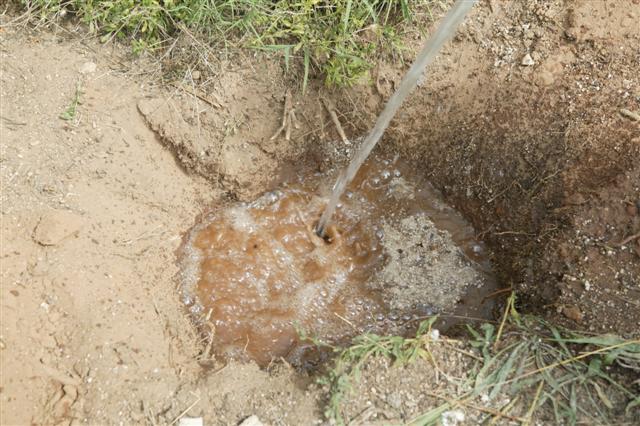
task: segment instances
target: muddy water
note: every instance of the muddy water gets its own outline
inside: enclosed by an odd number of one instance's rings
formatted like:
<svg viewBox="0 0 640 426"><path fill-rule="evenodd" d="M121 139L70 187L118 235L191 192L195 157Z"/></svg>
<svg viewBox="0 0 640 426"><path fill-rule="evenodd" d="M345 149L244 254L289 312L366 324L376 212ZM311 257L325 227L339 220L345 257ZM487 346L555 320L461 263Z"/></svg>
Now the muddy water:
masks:
<svg viewBox="0 0 640 426"><path fill-rule="evenodd" d="M250 203L239 203L215 209L192 228L186 237L181 259L184 302L220 356L254 360L262 366L282 357L297 366L308 367L320 357L311 344L299 340L300 329L327 342L339 344L362 332L403 332L416 325L419 318L435 313L455 313L481 315L477 295L494 289L483 247L475 240L473 229L453 210L446 205L429 183L412 174L412 169L397 160L372 159L365 163L345 194L324 240L316 235L315 227L325 205L333 176L302 177ZM465 308L464 303L467 294L474 303Z"/></svg>

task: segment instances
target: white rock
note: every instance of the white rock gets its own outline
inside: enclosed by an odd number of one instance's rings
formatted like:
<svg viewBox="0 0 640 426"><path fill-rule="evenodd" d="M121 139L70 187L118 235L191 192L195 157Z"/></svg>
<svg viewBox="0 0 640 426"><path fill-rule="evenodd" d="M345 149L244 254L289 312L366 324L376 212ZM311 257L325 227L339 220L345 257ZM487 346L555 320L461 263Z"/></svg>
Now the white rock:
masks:
<svg viewBox="0 0 640 426"><path fill-rule="evenodd" d="M86 62L79 68L79 72L82 74L88 74L96 72L97 66L95 63L91 62Z"/></svg>
<svg viewBox="0 0 640 426"><path fill-rule="evenodd" d="M440 333L438 329L432 329L430 333L430 339L434 341L435 341L439 340L440 336Z"/></svg>
<svg viewBox="0 0 640 426"><path fill-rule="evenodd" d="M256 415L252 415L247 418L241 422L239 426L264 426L263 424Z"/></svg>
<svg viewBox="0 0 640 426"><path fill-rule="evenodd" d="M535 64L534 60L533 59L530 54L526 54L523 58L521 62L522 65L525 66L531 66Z"/></svg>
<svg viewBox="0 0 640 426"><path fill-rule="evenodd" d="M179 419L178 425L181 426L202 426L204 425L203 418L201 417L183 417Z"/></svg>
<svg viewBox="0 0 640 426"><path fill-rule="evenodd" d="M455 426L464 421L466 415L460 410L452 410L450 411L445 411L441 417L441 421L443 426Z"/></svg>

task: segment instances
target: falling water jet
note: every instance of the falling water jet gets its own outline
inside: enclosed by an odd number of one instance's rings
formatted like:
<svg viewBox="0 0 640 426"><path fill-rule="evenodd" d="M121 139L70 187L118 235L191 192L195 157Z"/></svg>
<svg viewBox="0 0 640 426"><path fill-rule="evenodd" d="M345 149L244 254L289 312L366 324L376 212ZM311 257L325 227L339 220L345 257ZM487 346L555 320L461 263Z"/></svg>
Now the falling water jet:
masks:
<svg viewBox="0 0 640 426"><path fill-rule="evenodd" d="M441 48L453 35L476 0L458 0L443 19L440 25L431 38L429 38L413 64L410 68L401 82L397 90L391 97L376 122L374 127L365 140L346 169L339 177L334 186L329 202L325 208L316 228L317 235L323 238L325 237L325 230L335 210L341 196L381 137L404 100L413 89L429 64L433 61Z"/></svg>

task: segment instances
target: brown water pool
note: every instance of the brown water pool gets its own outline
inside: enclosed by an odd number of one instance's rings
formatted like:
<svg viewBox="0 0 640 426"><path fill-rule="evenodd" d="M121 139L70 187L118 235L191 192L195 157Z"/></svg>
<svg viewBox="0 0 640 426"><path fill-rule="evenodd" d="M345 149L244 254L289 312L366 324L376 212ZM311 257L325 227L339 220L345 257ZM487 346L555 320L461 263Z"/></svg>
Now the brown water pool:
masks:
<svg viewBox="0 0 640 426"><path fill-rule="evenodd" d="M487 316L489 306L482 303L482 296L495 289L483 245L474 239L474 230L459 214L444 203L439 193L412 168L398 160L375 158L365 164L343 198L328 232L327 240L318 237L313 230L329 194L334 175L301 176L250 203L236 203L217 207L202 217L187 234L180 255L183 300L201 329L213 343L213 349L218 356L254 360L261 366L281 357L299 367L310 367L323 358L315 346L299 337L301 331L332 344L345 344L355 335L365 332L402 333L415 328L421 318L437 313L453 318L466 315Z"/></svg>

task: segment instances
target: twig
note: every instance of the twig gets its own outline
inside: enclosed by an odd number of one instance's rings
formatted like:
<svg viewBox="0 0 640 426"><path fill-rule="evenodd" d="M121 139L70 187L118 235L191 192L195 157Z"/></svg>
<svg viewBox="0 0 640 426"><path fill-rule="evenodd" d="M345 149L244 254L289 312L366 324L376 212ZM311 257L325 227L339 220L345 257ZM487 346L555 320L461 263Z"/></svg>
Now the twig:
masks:
<svg viewBox="0 0 640 426"><path fill-rule="evenodd" d="M169 83L174 87L178 89L181 89L190 94L196 97L206 103L215 108L222 108L222 105L216 102L210 100L204 96L197 93L192 90L186 86L179 84L173 83Z"/></svg>
<svg viewBox="0 0 640 426"><path fill-rule="evenodd" d="M634 112L624 108L619 110L619 113L626 118L627 118L634 121L640 121L640 114Z"/></svg>
<svg viewBox="0 0 640 426"><path fill-rule="evenodd" d="M290 138L290 124L291 118L290 114L291 106L291 93L287 90L285 94L285 99L284 108L283 112L281 125L275 133L269 140L274 140L285 130L285 137L288 129L289 136ZM286 139L289 140L289 138Z"/></svg>
<svg viewBox="0 0 640 426"><path fill-rule="evenodd" d="M483 358L477 356L470 352L460 349L456 347L451 344L446 344L447 348L454 351L474 359L479 361L483 361ZM450 342L447 340L441 339L438 340L442 340L443 344L444 343ZM429 341L433 342L433 339Z"/></svg>
<svg viewBox="0 0 640 426"><path fill-rule="evenodd" d="M170 426L174 425L177 421L178 421L185 415L196 405L200 402L200 397L198 394L196 401L195 401L180 414L170 423Z"/></svg>
<svg viewBox="0 0 640 426"><path fill-rule="evenodd" d="M487 200L487 203L491 203L499 197L503 195L505 193L514 185L515 181L514 181L509 185L505 188L505 189L494 195L494 196Z"/></svg>
<svg viewBox="0 0 640 426"><path fill-rule="evenodd" d="M638 238L640 238L640 232L635 234L634 234L624 239L619 243L616 245L621 246L622 246Z"/></svg>
<svg viewBox="0 0 640 426"><path fill-rule="evenodd" d="M496 350L500 340L506 320L509 314L509 312L513 305L513 292L512 295L508 298L503 317L500 324L496 337L493 347L495 351Z"/></svg>
<svg viewBox="0 0 640 426"><path fill-rule="evenodd" d="M0 119L1 119L7 123L8 125L19 126L24 126L28 124L27 122L17 121L0 115Z"/></svg>
<svg viewBox="0 0 640 426"><path fill-rule="evenodd" d="M464 406L484 412L488 413L494 416L501 417L520 422L526 421L526 419L521 417L514 416L506 414L494 409L478 406L474 404L467 402L467 400L472 398L470 397L458 400L451 399L431 392L426 392L427 395L447 401L453 407L460 405Z"/></svg>
<svg viewBox="0 0 640 426"><path fill-rule="evenodd" d="M521 375L517 377L501 382L491 384L490 386L502 385L511 383L542 372L548 370L561 366L572 363L589 356L634 344L640 344L640 339L626 341L621 343L600 348L596 350L590 351L574 357L553 363Z"/></svg>
<svg viewBox="0 0 640 426"><path fill-rule="evenodd" d="M376 414L376 410L371 406L370 406L364 410L352 419L350 420L349 425L350 426L363 425L367 424L372 415Z"/></svg>
<svg viewBox="0 0 640 426"><path fill-rule="evenodd" d="M540 380L534 399L526 415L526 421L522 424L527 426L531 423L536 406L542 390L544 384L544 380Z"/></svg>
<svg viewBox="0 0 640 426"><path fill-rule="evenodd" d="M498 411L504 415L508 415L507 414L516 404L519 400L520 396L518 395L510 401L499 409ZM502 417L496 416L494 416L488 424L488 426L491 426L497 423L497 421Z"/></svg>
<svg viewBox="0 0 640 426"><path fill-rule="evenodd" d="M337 115L335 107L331 101L325 98L321 98L322 102L325 107L329 113L341 139L346 145L350 145L352 143L348 139L342 127Z"/></svg>
<svg viewBox="0 0 640 426"><path fill-rule="evenodd" d="M288 113L287 126L286 124L285 133L285 139L286 141L290 141L292 124L294 120L294 112L292 108Z"/></svg>
<svg viewBox="0 0 640 426"><path fill-rule="evenodd" d="M326 136L324 130L326 126L323 113L322 110L323 107L321 101L320 104L320 111L317 116L319 119L320 125L318 131L319 129L320 135L320 141L324 141ZM315 130L311 130L312 133ZM306 136L306 134L302 136Z"/></svg>
<svg viewBox="0 0 640 426"><path fill-rule="evenodd" d="M512 291L513 290L512 287L508 287L510 288L506 288L495 291L487 295L483 298L482 303L487 300L493 297L503 293Z"/></svg>
<svg viewBox="0 0 640 426"><path fill-rule="evenodd" d="M157 225L156 227L149 231L145 231L135 238L127 240L122 240L117 243L120 245L129 245L135 242L140 240L147 239L161 235L163 233L151 234L158 229L162 228L162 225Z"/></svg>
<svg viewBox="0 0 640 426"><path fill-rule="evenodd" d="M356 330L357 330L356 326L351 322L347 319L342 316L336 312L333 313L339 318L345 322L350 326Z"/></svg>

